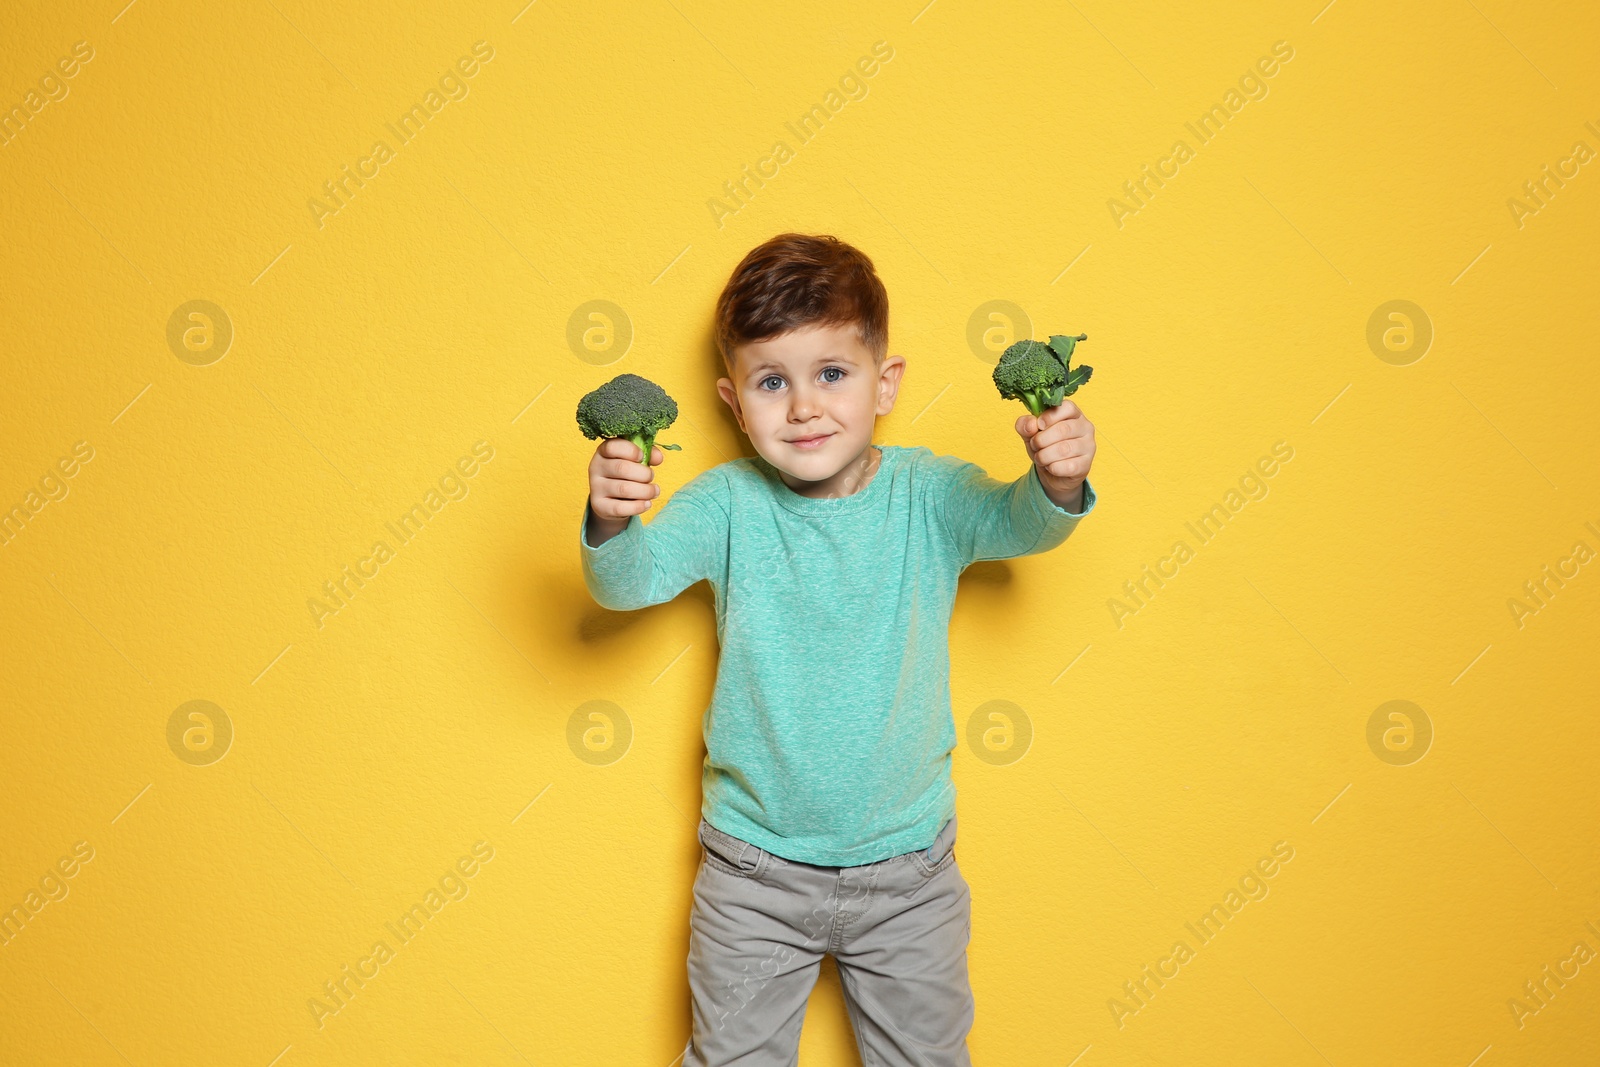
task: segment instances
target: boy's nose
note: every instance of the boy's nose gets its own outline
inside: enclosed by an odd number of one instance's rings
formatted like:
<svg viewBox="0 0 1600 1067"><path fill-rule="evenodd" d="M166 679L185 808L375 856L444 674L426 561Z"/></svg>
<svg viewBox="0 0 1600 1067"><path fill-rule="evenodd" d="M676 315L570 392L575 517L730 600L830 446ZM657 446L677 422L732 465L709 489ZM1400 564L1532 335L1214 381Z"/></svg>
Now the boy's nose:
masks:
<svg viewBox="0 0 1600 1067"><path fill-rule="evenodd" d="M804 417L815 413L820 407L815 397L805 390L795 390L791 395L791 415L797 417Z"/></svg>

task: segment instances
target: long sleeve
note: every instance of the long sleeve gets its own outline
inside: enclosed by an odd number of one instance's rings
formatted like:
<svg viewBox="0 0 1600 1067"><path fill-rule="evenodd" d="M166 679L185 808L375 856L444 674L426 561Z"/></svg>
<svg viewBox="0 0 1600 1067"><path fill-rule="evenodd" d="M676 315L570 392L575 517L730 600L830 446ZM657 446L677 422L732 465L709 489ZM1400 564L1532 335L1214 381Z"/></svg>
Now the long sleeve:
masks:
<svg viewBox="0 0 1600 1067"><path fill-rule="evenodd" d="M1068 539L1080 520L1094 510L1097 494L1087 477L1084 482L1083 511L1074 512L1061 508L1048 498L1033 465L1016 480L1007 484L990 477L980 466L954 457L941 456L949 477L942 495L941 515L964 565L981 560L1005 559L1047 551Z"/></svg>
<svg viewBox="0 0 1600 1067"><path fill-rule="evenodd" d="M697 475L668 498L652 521L644 524L639 515L631 515L622 531L597 548L588 541L589 506L586 501L579 527L579 548L585 584L598 604L611 610L632 610L669 601L698 580L719 577L725 573L729 528L724 476L714 469Z"/></svg>

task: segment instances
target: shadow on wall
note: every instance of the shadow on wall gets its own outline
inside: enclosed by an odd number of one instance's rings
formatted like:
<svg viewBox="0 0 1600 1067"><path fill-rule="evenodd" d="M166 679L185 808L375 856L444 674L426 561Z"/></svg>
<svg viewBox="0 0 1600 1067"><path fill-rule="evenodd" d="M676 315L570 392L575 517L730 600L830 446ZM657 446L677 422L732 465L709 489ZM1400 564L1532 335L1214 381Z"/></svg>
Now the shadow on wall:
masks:
<svg viewBox="0 0 1600 1067"><path fill-rule="evenodd" d="M609 642L624 637L629 629L643 620L649 611L667 605L660 605L633 611L612 611L595 604L579 573L571 596L577 598L578 603L586 604L577 621L577 637L586 646ZM712 621L711 641L715 644L715 605L714 592L708 580L700 580L691 585L669 604L686 599L697 601L704 607L707 618ZM553 601L534 594L532 607L536 613L541 605L547 605Z"/></svg>
<svg viewBox="0 0 1600 1067"><path fill-rule="evenodd" d="M962 573L959 580L963 588L982 587L998 590L1010 585L1014 578L1014 568L1008 560L985 560L972 563Z"/></svg>

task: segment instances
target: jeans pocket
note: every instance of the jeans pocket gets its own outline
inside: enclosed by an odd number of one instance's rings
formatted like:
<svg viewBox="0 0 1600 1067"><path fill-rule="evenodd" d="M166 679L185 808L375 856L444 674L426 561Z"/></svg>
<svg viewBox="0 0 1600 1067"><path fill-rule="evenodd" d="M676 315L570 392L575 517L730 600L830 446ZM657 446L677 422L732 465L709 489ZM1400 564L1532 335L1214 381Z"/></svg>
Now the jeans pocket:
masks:
<svg viewBox="0 0 1600 1067"><path fill-rule="evenodd" d="M715 828L702 818L699 825L699 839L704 849L707 864L717 869L736 876L751 878L758 877L766 867L768 854L757 846L737 838Z"/></svg>

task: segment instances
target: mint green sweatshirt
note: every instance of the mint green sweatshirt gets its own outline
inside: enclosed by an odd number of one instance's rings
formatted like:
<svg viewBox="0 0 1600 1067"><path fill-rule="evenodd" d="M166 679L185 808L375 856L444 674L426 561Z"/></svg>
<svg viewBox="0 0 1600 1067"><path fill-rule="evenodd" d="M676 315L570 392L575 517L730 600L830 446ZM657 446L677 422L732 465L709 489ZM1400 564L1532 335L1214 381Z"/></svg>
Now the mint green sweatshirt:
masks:
<svg viewBox="0 0 1600 1067"><path fill-rule="evenodd" d="M836 499L800 496L760 455L726 462L698 474L671 495L649 524L632 515L623 531L596 548L588 544L588 506L578 530L584 580L596 602L611 610L631 610L666 602L700 579L708 579L714 592L720 657L712 701L701 719L705 745L702 815L711 826L787 859L824 866L854 866L928 847L956 808L951 754L956 741L949 684L948 627L960 572L971 563L1043 552L1060 544L1095 506L1095 489L1085 480L1083 512L1069 512L1049 501L1033 467L1012 483L997 482L975 464L922 448L887 445L876 473L863 489Z"/></svg>

